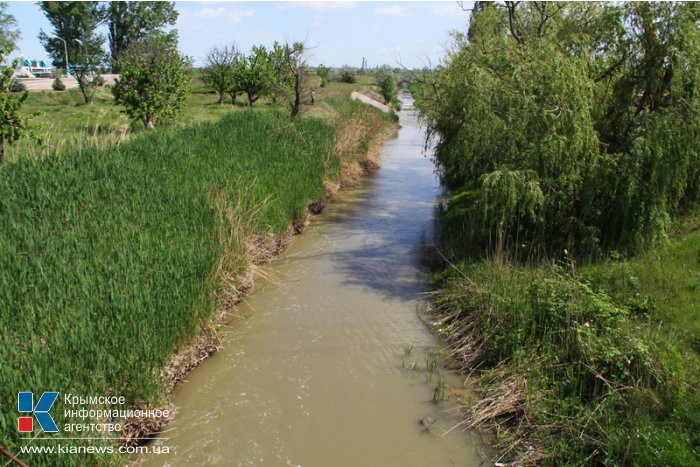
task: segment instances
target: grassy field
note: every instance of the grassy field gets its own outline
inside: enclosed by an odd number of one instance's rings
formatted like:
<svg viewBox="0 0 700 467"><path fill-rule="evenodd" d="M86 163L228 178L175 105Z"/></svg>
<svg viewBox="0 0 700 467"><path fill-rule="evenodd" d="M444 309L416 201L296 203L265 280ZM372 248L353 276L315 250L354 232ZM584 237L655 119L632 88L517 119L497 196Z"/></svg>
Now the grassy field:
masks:
<svg viewBox="0 0 700 467"><path fill-rule="evenodd" d="M437 303L445 331L465 368L479 368L477 381L485 398L473 408L466 423L474 427L483 423L496 427L500 452L520 452L522 462L536 461L544 465L699 465L700 461L700 397L697 388L700 383L700 218L696 212L679 220L669 245L630 260L616 258L579 268L572 259L534 267L498 264L494 261L466 262L447 269L435 280L442 290Z"/></svg>
<svg viewBox="0 0 700 467"><path fill-rule="evenodd" d="M98 89L92 105L85 105L83 97L78 89L61 92L30 92L22 108L22 114L30 119L32 129L36 138L26 138L6 147L6 161L13 161L23 157L38 158L66 149L94 147L104 148L122 141L143 131L143 124L133 125L114 103L110 87ZM217 95L205 86L200 78L196 75L192 78L190 90L182 115L176 119L158 125L167 128L187 126L198 122L213 121L228 113L245 109L247 105L243 96L239 96L235 106L228 97L224 105L218 104ZM356 84L330 82L327 87L321 88L319 78L312 74L308 85L316 90L317 102L322 104L324 99L332 97L339 98L347 97L352 90L375 89L375 80L373 75L360 75ZM256 103L256 108L276 108L269 99L262 99ZM318 113L316 109L307 104L305 110Z"/></svg>
<svg viewBox="0 0 700 467"><path fill-rule="evenodd" d="M91 105L85 105L82 95L78 89L61 92L30 92L22 108L22 113L30 119L32 129L37 138L20 140L8 148L7 156L10 161L26 156L35 158L55 152L64 148L103 147L123 140L132 134L142 131L140 124L133 128L128 119L114 103L109 86L98 90ZM185 126L197 122L215 120L226 113L244 107L227 105L222 106L215 102L215 95L205 87L199 78L195 77L191 83L191 87L182 116L174 121L165 123L164 127Z"/></svg>
<svg viewBox="0 0 700 467"><path fill-rule="evenodd" d="M387 116L331 94L346 92L336 85L308 115L292 122L285 111L262 105L252 111L232 111L213 103L216 96L202 90L193 92L181 123L153 132L137 132L118 145L67 139L60 153L41 157L21 157L0 167L0 333L0 400L5 408L15 406L18 390L52 390L79 395L124 395L129 406L152 406L164 403L166 382L160 373L171 357L209 322L225 289L235 286L235 279L249 267L249 239L256 235L285 232L291 221L302 218L307 203L324 197L324 180L337 178L343 162L359 156L390 120ZM54 138L63 133L73 135L95 125L112 130L126 124L103 93L93 106L78 105L75 94L32 94L27 110L44 107L45 131ZM2 445L17 453L21 444L14 411L0 413ZM96 458L89 456L35 456L23 459L32 465L83 464ZM67 422L60 397L53 414L59 427ZM339 154L337 141L349 135L352 143ZM89 138L102 138L100 131Z"/></svg>

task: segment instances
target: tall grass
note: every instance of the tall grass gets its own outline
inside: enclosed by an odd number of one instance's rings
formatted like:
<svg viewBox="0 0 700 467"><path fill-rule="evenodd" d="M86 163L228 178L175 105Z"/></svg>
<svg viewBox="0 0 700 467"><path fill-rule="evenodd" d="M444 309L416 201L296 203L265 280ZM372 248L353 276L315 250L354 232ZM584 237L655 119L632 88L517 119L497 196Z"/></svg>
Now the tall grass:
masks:
<svg viewBox="0 0 700 467"><path fill-rule="evenodd" d="M159 373L178 348L186 343L215 311L222 269L228 279L244 272L248 262L241 230L247 235L284 232L291 221L301 217L308 202L324 197L323 179L338 172L341 160L333 154L337 130L320 118L302 118L292 123L285 113L268 111L230 113L217 122L157 133L140 135L107 150L88 148L37 160L23 159L0 167L0 407L0 442L14 451L20 443L14 408L19 390L51 390L76 394L113 394L125 396L130 406L162 403L164 383ZM81 463L80 456L34 458L30 463ZM60 428L62 420L60 405L53 412Z"/></svg>
<svg viewBox="0 0 700 467"><path fill-rule="evenodd" d="M21 109L22 115L28 119L34 138L23 138L6 147L8 161L13 161L22 158L37 158L46 157L62 150L72 150L78 148L106 148L144 130L143 124L130 122L128 118L115 103L109 86L108 86L97 90L92 104L86 106L83 96L77 88L63 92L37 91L30 92ZM186 99L182 115L175 119L159 122L157 126L161 128L183 127L201 122L211 122L232 111L238 111L245 108L244 103L235 106L230 104L222 106L217 103L216 95L204 86L200 78L195 76L190 82L190 92Z"/></svg>
<svg viewBox="0 0 700 467"><path fill-rule="evenodd" d="M699 414L700 398L694 389L700 381L700 369L697 346L698 293L695 285L700 273L699 232L694 230L675 242L666 250L627 261L605 261L578 270L573 261L529 267L504 264L495 261L467 262L446 270L436 279L442 288L437 304L445 331L466 368L477 368L484 397L472 410L465 426L495 425L499 433L499 445L507 460L548 465L697 465L700 460Z"/></svg>

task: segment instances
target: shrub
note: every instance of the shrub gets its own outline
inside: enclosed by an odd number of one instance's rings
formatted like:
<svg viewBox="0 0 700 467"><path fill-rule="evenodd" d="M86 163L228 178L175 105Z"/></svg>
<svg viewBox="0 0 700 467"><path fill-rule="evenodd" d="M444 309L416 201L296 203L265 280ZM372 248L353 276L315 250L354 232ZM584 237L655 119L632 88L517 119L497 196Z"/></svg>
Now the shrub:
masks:
<svg viewBox="0 0 700 467"><path fill-rule="evenodd" d="M53 81L52 86L53 90L58 91L65 91L66 87L60 77L55 77L57 78Z"/></svg>
<svg viewBox="0 0 700 467"><path fill-rule="evenodd" d="M16 93L21 92L25 92L26 88L25 84L19 81L14 80L10 83L9 90L11 92Z"/></svg>
<svg viewBox="0 0 700 467"><path fill-rule="evenodd" d="M685 390L682 379L685 371L683 358L676 349L676 343L645 331L623 300L619 301L592 286L572 268L563 264L549 264L534 268L500 265L491 260L480 263L463 263L459 277L452 269L444 271L435 284L442 290L435 303L454 353L465 367L479 368L481 376L476 382L492 397L517 394L520 400L511 410L525 414L525 423L499 427L499 436L525 436L536 440L544 458L543 465L581 465L592 458L605 465L632 454L641 459L647 455L655 460L630 464L637 465L675 465L667 459L690 455L687 433L692 433L692 423L677 413ZM648 437L670 436L675 444L666 454L636 442L630 454L628 440L640 431L646 418ZM482 416L491 419L486 405L477 405L469 415L470 423ZM527 379L527 388L508 384ZM628 418L627 412L635 413L635 419Z"/></svg>
<svg viewBox="0 0 700 467"><path fill-rule="evenodd" d="M4 150L6 143L11 143L24 136L27 131L26 120L20 115L19 111L28 94L25 92L18 96L12 96L7 91L13 91L13 86L17 84L21 85L21 89L14 89L15 92L24 90L24 85L13 80L13 71L19 61L15 60L11 66L4 66L0 67L0 164L4 158ZM0 48L0 63L4 63L5 52ZM0 203L0 212L3 212L1 205Z"/></svg>
<svg viewBox="0 0 700 467"><path fill-rule="evenodd" d="M329 75L331 70L329 67L323 65L319 65L316 70L317 74L321 79L320 87L326 87L328 83L329 79Z"/></svg>
<svg viewBox="0 0 700 467"><path fill-rule="evenodd" d="M354 84L356 81L356 71L351 68L346 66L338 70L334 80L344 83L349 84Z"/></svg>
<svg viewBox="0 0 700 467"><path fill-rule="evenodd" d="M396 82L392 74L386 74L379 83L380 91L386 103L390 105L397 100L397 87Z"/></svg>

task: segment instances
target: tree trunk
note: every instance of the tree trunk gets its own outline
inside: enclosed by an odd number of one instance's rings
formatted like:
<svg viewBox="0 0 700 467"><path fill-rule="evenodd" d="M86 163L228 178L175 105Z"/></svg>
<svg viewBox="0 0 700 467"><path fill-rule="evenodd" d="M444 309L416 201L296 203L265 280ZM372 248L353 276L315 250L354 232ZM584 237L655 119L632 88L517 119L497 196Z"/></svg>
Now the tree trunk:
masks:
<svg viewBox="0 0 700 467"><path fill-rule="evenodd" d="M92 96L88 94L88 93L84 86L80 84L80 88L84 98L85 102L86 105L90 105L92 102Z"/></svg>
<svg viewBox="0 0 700 467"><path fill-rule="evenodd" d="M222 105L225 103L225 93L223 92L219 92L219 104Z"/></svg>
<svg viewBox="0 0 700 467"><path fill-rule="evenodd" d="M153 119L151 116L148 116L144 118L145 129L146 128L147 130L151 130L154 128L154 124Z"/></svg>
<svg viewBox="0 0 700 467"><path fill-rule="evenodd" d="M249 105L250 109L253 109L253 107L255 100L254 96L252 94L248 93L248 97Z"/></svg>
<svg viewBox="0 0 700 467"><path fill-rule="evenodd" d="M504 253L505 249L504 240L504 222L503 220L498 224L497 237L497 241L495 259L496 262L499 266L504 264Z"/></svg>
<svg viewBox="0 0 700 467"><path fill-rule="evenodd" d="M79 85L80 90L83 95L86 105L90 105L93 100L94 90L89 87L92 86L86 83L87 78L80 78L76 77Z"/></svg>
<svg viewBox="0 0 700 467"><path fill-rule="evenodd" d="M300 78L298 72L295 75L295 80L294 87L295 97L293 105L291 114L292 118L296 117L298 114L300 109L301 93L301 87Z"/></svg>
<svg viewBox="0 0 700 467"><path fill-rule="evenodd" d="M4 159L4 138L0 137L0 163L2 163Z"/></svg>

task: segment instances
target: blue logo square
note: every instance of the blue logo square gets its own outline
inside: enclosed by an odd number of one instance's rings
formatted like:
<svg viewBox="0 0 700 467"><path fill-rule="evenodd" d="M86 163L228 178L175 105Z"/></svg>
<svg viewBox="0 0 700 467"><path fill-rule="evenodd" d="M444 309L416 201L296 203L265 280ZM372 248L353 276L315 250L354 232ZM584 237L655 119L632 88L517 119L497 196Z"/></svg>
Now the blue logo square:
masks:
<svg viewBox="0 0 700 467"><path fill-rule="evenodd" d="M34 408L33 401L33 392L18 392L18 412L32 412Z"/></svg>

